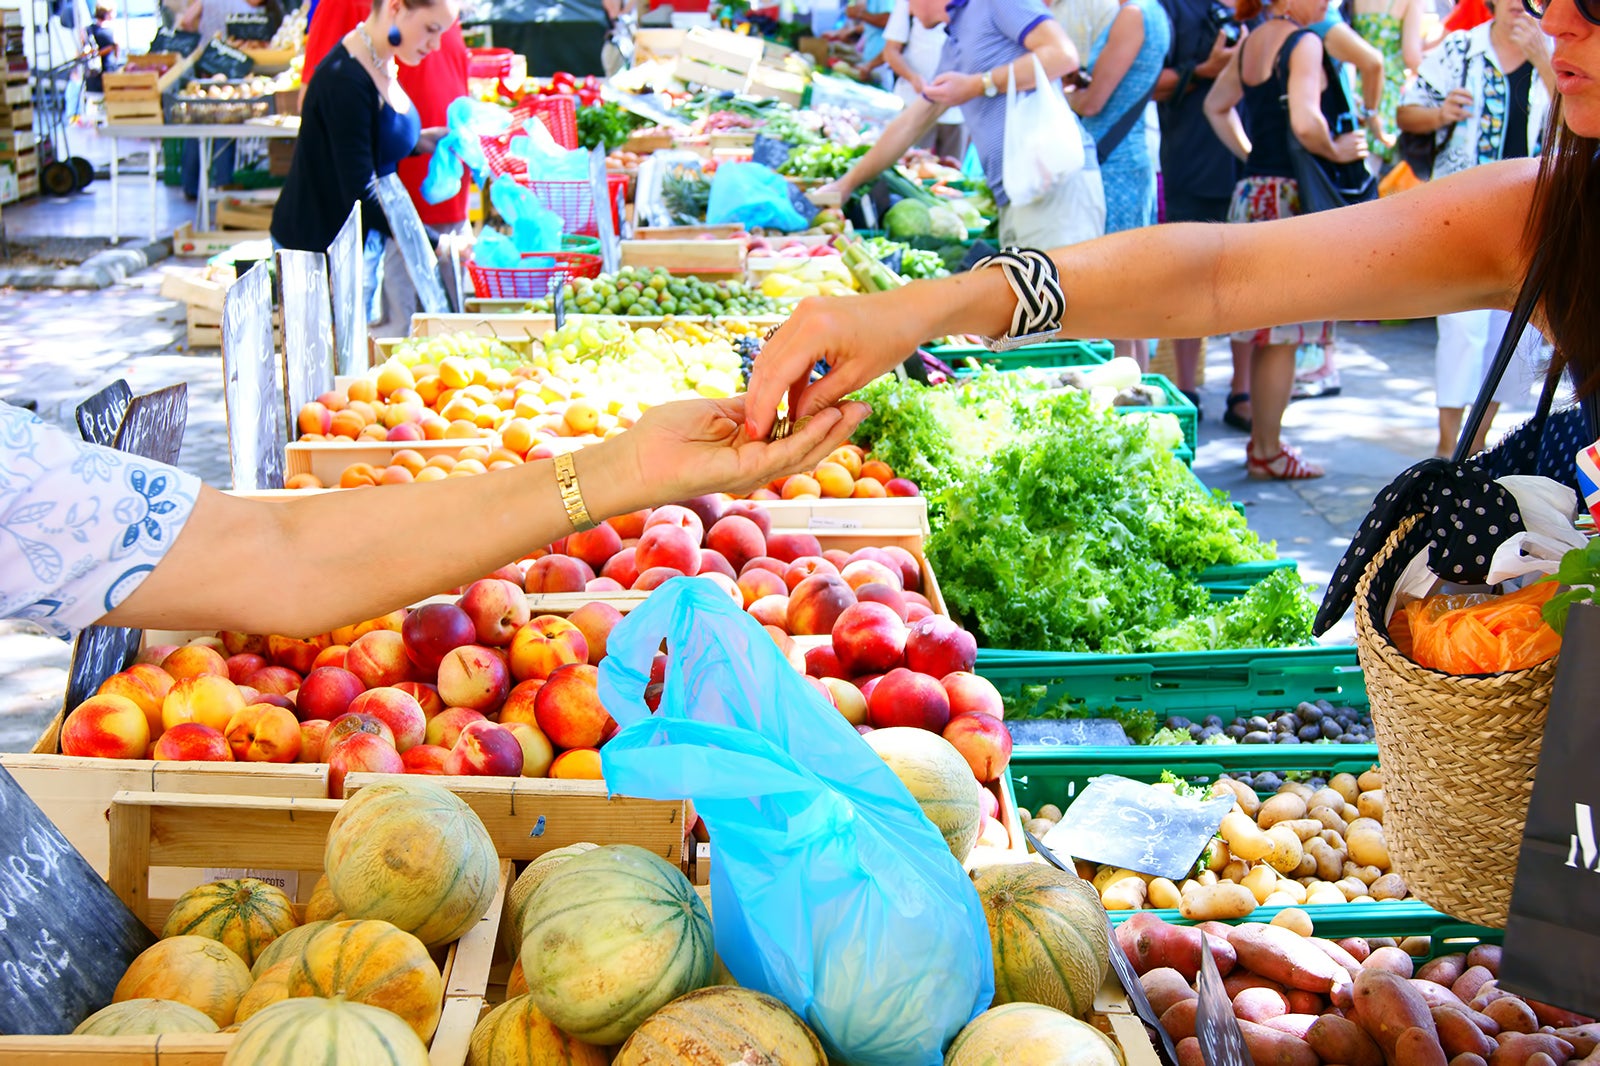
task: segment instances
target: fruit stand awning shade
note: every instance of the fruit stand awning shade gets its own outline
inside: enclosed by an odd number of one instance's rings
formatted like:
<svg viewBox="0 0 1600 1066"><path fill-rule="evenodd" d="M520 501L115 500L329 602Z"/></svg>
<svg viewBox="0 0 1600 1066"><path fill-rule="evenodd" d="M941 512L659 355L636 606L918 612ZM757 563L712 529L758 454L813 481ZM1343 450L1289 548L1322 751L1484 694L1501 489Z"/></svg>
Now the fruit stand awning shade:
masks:
<svg viewBox="0 0 1600 1066"><path fill-rule="evenodd" d="M85 1017L111 1002L117 983L134 958L157 939L121 901L6 771L0 769L0 918L0 1032L11 1034L69 1034Z"/></svg>
<svg viewBox="0 0 1600 1066"><path fill-rule="evenodd" d="M471 15L467 24L487 26L496 47L507 48L526 57L529 76L547 77L560 70L575 75L604 75L600 59L608 24L599 0L488 0Z"/></svg>
<svg viewBox="0 0 1600 1066"><path fill-rule="evenodd" d="M488 0L475 8L471 17L471 23L512 22L543 23L594 23L604 26L607 20L602 4L597 0ZM497 40L497 46L506 47Z"/></svg>

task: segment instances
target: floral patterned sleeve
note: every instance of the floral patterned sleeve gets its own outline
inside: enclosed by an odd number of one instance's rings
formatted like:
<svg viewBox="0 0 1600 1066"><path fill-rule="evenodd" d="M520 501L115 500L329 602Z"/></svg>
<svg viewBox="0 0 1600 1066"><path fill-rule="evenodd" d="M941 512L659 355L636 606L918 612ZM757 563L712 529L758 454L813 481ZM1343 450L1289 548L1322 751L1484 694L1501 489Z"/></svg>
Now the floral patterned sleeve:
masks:
<svg viewBox="0 0 1600 1066"><path fill-rule="evenodd" d="M171 547L193 509L201 487L200 479L163 464L82 442L21 409L0 403L0 617L27 619L66 639L114 609L137 587Z"/></svg>

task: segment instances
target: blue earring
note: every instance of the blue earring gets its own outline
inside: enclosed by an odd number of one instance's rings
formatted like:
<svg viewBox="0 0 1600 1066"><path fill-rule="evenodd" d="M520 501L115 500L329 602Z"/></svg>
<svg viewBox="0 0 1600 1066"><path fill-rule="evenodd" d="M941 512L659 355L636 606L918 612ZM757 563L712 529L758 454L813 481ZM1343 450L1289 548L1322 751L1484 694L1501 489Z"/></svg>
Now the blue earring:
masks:
<svg viewBox="0 0 1600 1066"><path fill-rule="evenodd" d="M397 25L392 25L389 30L387 36L388 43L393 47L397 47L401 45L402 41L402 35Z"/></svg>

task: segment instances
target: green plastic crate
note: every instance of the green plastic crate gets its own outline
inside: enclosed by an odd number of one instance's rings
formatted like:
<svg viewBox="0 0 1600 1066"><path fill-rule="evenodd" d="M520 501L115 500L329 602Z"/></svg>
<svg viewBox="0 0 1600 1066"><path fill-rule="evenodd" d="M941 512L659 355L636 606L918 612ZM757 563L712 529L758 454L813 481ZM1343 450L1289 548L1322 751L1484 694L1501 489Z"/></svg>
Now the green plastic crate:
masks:
<svg viewBox="0 0 1600 1066"><path fill-rule="evenodd" d="M1357 904L1304 906L1296 908L1310 916L1317 937L1337 940L1349 937L1391 937L1397 939L1414 936L1427 936L1433 939L1431 957L1467 950L1476 943L1502 943L1504 930L1464 924L1435 910L1416 899ZM1176 909L1154 909L1147 911L1109 911L1113 926L1120 925L1137 913L1152 913L1170 924L1191 925L1197 923L1182 917ZM1246 917L1225 924L1268 923L1286 907L1259 907Z"/></svg>
<svg viewBox="0 0 1600 1066"><path fill-rule="evenodd" d="M1122 415L1144 413L1168 413L1175 417L1183 431L1186 445L1191 449L1198 449L1198 430L1199 412L1194 403L1181 393L1169 379L1159 374L1143 374L1142 379L1144 384L1157 387L1164 393L1166 400L1165 404L1149 407L1132 406L1114 407L1115 412Z"/></svg>
<svg viewBox="0 0 1600 1066"><path fill-rule="evenodd" d="M1278 559L1254 561L1230 566L1213 566L1202 571L1196 580L1218 599L1231 599L1245 594L1255 585L1278 570L1297 570L1297 562L1292 559Z"/></svg>
<svg viewBox="0 0 1600 1066"><path fill-rule="evenodd" d="M1114 353L1110 342L1101 340L1066 340L1034 345L1006 352L993 352L981 346L961 345L947 345L933 346L925 349L932 355L960 370L964 368L977 369L971 363L999 370L1012 370L1036 367L1052 368L1100 365L1109 362Z"/></svg>

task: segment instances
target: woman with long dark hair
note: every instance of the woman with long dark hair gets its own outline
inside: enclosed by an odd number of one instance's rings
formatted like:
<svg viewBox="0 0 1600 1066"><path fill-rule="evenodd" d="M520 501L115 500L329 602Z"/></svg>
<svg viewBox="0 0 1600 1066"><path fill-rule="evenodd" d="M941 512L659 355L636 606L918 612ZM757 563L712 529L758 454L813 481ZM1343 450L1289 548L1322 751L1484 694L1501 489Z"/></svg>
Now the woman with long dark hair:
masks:
<svg viewBox="0 0 1600 1066"><path fill-rule="evenodd" d="M804 301L759 357L750 384L749 431L765 436L771 429L778 400L795 389L794 415L805 416L889 370L929 337L969 333L997 336L1061 325L1066 335L1192 337L1312 319L1346 320L1415 318L1479 308L1510 309L1525 282L1543 287L1534 322L1556 347L1552 372L1565 369L1584 403L1593 404L1600 389L1600 305L1590 291L1600 265L1600 0L1526 0L1552 41L1558 98L1540 159L1506 160L1433 181L1408 193L1353 207L1246 226L1179 224L1129 232L1054 251L1029 286L1015 269L983 269L874 296ZM1049 289L1049 264L1057 268L1064 304L1038 300L1028 289ZM820 358L832 371L808 386L807 375Z"/></svg>

